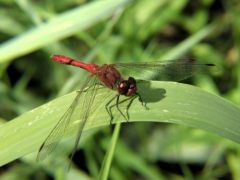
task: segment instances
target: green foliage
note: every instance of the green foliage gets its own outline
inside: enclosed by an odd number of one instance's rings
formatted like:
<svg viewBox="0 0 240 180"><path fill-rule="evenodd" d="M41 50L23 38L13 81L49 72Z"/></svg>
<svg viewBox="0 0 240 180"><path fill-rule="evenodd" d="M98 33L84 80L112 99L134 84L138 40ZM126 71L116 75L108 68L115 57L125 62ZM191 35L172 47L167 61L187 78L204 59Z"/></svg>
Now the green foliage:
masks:
<svg viewBox="0 0 240 180"><path fill-rule="evenodd" d="M81 178L88 179L197 179L240 178L239 158L239 119L239 106L235 105L240 103L240 87L239 38L240 32L239 1L225 1L203 0L194 1L180 0L176 1L136 0L117 0L89 1L61 0L57 2L46 0L41 1L23 0L10 1L2 0L0 4L0 118L0 164L3 165L20 157L20 161L9 164L6 171L2 170L1 179L16 179L21 175L22 179L29 179L36 176L46 180L49 175L55 178L77 179ZM82 154L78 156L82 170L73 164L71 171L67 173L64 168L69 162L67 157L71 151L81 110L75 112L73 118L74 122L64 140L47 160L43 162L35 162L36 152L45 138L75 97L75 92L62 96L67 93L78 89L88 73L73 67L67 67L50 61L50 54L63 54L78 59L82 59L86 62L105 63L124 62L137 62L175 59L185 57L191 57L202 63L213 63L218 66L187 81L207 91L187 85L171 82L139 82L139 89L150 110L145 110L136 98L129 109L130 121L135 123L123 123L119 140L119 126L113 134L110 129L108 116L104 108L105 102L116 93L109 90L100 90L94 108L86 125L80 147ZM115 121L125 122L114 110ZM200 165L200 170L193 169L194 165ZM171 170L169 164L178 168ZM124 102L120 107L125 108Z"/></svg>

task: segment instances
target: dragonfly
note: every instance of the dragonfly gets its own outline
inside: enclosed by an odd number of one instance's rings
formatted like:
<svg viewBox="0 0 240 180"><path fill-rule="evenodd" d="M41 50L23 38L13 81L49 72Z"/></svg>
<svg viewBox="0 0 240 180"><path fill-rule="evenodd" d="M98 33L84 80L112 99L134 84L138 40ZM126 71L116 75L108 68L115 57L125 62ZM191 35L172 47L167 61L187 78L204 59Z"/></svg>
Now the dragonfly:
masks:
<svg viewBox="0 0 240 180"><path fill-rule="evenodd" d="M71 156L71 160L74 154L77 149L82 133L84 127L90 115L91 108L97 93L98 88L97 85L99 84L103 87L116 91L116 96L109 100L105 106L105 108L109 115L111 125L113 118L111 108L115 106L124 119L128 120L129 117L123 113L119 106L120 102L120 96L124 96L132 98L138 97L143 106L143 100L137 89L137 80L134 78L145 80L158 80L180 81L185 79L206 68L215 65L208 63L200 63L192 59L181 59L177 61L166 61L134 63L122 63L98 65L93 63L86 63L82 60L78 60L62 55L54 55L50 58L56 62L81 68L89 72L90 74L78 92L77 90L77 95L68 109L62 116L41 145L38 152L37 160L43 160L55 149L59 142L67 131L71 122L73 112L75 111L78 103L81 99L83 109L79 109L82 111L75 141ZM129 69L133 75L124 78L121 72L127 69L126 73Z"/></svg>

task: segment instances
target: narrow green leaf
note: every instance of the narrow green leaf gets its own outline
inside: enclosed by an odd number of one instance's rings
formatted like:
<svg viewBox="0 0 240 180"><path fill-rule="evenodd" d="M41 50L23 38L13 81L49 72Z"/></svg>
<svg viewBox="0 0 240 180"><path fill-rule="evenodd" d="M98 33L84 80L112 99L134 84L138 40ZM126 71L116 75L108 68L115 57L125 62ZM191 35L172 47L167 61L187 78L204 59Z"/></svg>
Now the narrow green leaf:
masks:
<svg viewBox="0 0 240 180"><path fill-rule="evenodd" d="M113 158L113 157L115 153L116 147L118 140L121 127L121 124L119 123L117 123L114 129L114 131L113 135L111 139L110 147L109 147L107 152L104 158L103 164L102 164L98 179L105 180L110 179L108 178L109 176L111 165Z"/></svg>
<svg viewBox="0 0 240 180"><path fill-rule="evenodd" d="M1 45L0 50L1 57L0 58L0 63L8 61L16 57L29 53L46 45L55 41L62 39L71 35L79 31L87 28L105 18L113 14L118 8L122 8L125 3L129 2L129 0L107 0L103 1L99 1L93 2L83 6L73 9L61 14L44 24L40 25L33 29L19 36L8 41Z"/></svg>
<svg viewBox="0 0 240 180"><path fill-rule="evenodd" d="M205 38L211 34L215 31L217 27L216 24L213 23L201 29L196 33L191 36L185 40L183 41L175 47L173 48L161 57L161 59L174 59L185 53L195 45Z"/></svg>
<svg viewBox="0 0 240 180"><path fill-rule="evenodd" d="M149 121L175 123L203 129L219 135L239 143L240 141L240 108L222 98L204 91L194 86L172 82L147 81L143 82L139 82L139 92L144 100L147 104L148 110L143 107L136 97L133 102L128 111L130 116L130 121ZM77 93L75 92L69 94L56 99L24 114L5 124L0 127L0 166L27 154L36 151L57 122L70 105ZM105 109L105 105L117 92L104 88L99 89L90 114L91 114L83 131L102 126L109 125L109 117ZM69 132L72 135L76 133L78 118L80 117L81 109L79 109L73 114L73 118L76 119L70 127ZM125 121L114 108L113 113L117 120ZM129 101L121 104L122 111L126 107Z"/></svg>

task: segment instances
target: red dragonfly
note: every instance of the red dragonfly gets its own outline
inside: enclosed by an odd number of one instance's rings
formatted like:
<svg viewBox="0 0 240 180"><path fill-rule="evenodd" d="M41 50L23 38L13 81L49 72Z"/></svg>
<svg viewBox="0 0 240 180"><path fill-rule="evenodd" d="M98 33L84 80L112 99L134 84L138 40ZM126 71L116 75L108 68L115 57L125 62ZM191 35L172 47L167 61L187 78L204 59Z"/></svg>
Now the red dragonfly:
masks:
<svg viewBox="0 0 240 180"><path fill-rule="evenodd" d="M124 119L128 120L128 116L123 113L119 107L119 97L122 95L135 98L135 97L139 97L139 99L143 105L142 99L137 89L137 83L134 77L129 77L125 80L119 70L119 69L123 68L128 68L131 70L135 70L135 76L141 79L141 75L144 75L143 71L147 73L148 78L142 77L143 80L164 80L179 81L187 78L191 76L200 70L205 69L209 66L215 66L212 64L204 64L198 63L194 60L190 59L184 59L177 61L158 62L138 63L128 63L108 64L98 65L91 63L85 63L82 61L75 60L69 57L61 55L53 55L52 58L55 61L60 63L74 66L79 67L86 70L91 73L83 85L72 103L68 109L63 115L47 137L43 143L40 147L38 152L37 159L43 159L55 149L58 143L65 133L70 123L72 115L75 110L79 100L81 99L83 102L84 112L82 112L81 119L71 158L76 150L85 124L89 116L89 113L97 92L97 82L100 82L102 86L104 86L117 92L116 96L111 99L105 106L106 110L110 117L110 124L114 118L110 109L114 106L110 104L115 100L115 105L117 109L123 117ZM84 94L86 95L83 97L88 97L88 99L80 98ZM90 85L91 90L85 89Z"/></svg>

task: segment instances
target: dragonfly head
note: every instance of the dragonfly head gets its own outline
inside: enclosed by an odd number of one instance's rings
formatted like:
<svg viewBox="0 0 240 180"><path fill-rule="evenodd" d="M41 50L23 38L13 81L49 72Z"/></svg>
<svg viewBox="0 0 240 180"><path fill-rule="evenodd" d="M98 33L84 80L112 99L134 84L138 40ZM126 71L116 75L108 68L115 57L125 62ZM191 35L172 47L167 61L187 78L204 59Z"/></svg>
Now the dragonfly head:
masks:
<svg viewBox="0 0 240 180"><path fill-rule="evenodd" d="M123 80L118 84L117 89L119 94L127 96L132 96L136 94L137 90L136 80L132 77L129 77L128 80Z"/></svg>

